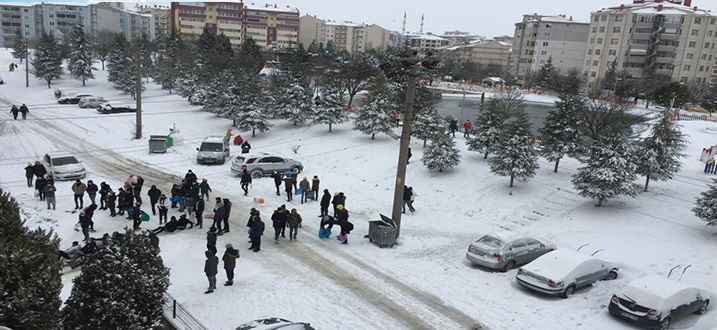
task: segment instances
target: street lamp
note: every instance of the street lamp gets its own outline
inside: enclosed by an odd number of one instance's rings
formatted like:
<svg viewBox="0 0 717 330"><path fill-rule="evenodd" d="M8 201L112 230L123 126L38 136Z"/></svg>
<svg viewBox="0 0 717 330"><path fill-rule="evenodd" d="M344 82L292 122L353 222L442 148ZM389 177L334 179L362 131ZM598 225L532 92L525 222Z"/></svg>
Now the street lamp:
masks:
<svg viewBox="0 0 717 330"><path fill-rule="evenodd" d="M25 59L26 79L26 87L29 87L29 47L29 43L27 39L25 39L26 49L25 48L26 54Z"/></svg>

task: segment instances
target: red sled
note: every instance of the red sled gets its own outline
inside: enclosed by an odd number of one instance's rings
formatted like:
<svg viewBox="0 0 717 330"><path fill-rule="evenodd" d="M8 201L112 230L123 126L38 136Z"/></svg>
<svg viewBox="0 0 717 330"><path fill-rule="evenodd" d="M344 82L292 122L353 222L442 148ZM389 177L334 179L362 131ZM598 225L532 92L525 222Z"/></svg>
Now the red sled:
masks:
<svg viewBox="0 0 717 330"><path fill-rule="evenodd" d="M234 146L235 145L239 145L242 144L244 140L243 139L240 135L236 135L233 141Z"/></svg>

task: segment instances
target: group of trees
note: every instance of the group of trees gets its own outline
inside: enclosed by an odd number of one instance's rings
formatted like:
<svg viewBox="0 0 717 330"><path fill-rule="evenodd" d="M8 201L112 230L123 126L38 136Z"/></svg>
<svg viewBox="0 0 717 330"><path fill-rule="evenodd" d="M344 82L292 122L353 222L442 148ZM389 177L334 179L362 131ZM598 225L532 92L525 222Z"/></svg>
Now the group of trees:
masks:
<svg viewBox="0 0 717 330"><path fill-rule="evenodd" d="M60 300L62 265L58 259L59 239L52 230L35 229L30 230L20 216L19 204L8 194L0 190L0 273L2 292L0 296L0 324L15 329L160 329L163 295L169 284L169 270L164 266L158 250L151 244L148 235L127 230L124 234L116 233L101 246L94 255L86 258L81 274L75 278L71 294L63 308Z"/></svg>

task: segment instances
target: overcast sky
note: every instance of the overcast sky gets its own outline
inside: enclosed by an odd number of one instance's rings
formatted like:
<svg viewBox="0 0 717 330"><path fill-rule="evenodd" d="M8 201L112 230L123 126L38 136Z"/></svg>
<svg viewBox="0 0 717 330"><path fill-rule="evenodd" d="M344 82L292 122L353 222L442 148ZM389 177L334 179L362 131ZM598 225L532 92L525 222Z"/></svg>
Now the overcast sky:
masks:
<svg viewBox="0 0 717 330"><path fill-rule="evenodd" d="M536 13L547 15L564 14L578 20L589 21L590 12L632 1L604 0L290 0L270 1L247 0L243 2L259 5L268 3L299 8L301 15L308 14L326 20L362 22L369 24L374 23L391 30L401 31L404 11L407 15L406 30L412 32L419 32L421 15L425 15L423 31L441 34L446 31L460 30L490 37L514 33L514 24L522 19L522 15ZM717 15L717 0L693 0L691 5L714 11Z"/></svg>

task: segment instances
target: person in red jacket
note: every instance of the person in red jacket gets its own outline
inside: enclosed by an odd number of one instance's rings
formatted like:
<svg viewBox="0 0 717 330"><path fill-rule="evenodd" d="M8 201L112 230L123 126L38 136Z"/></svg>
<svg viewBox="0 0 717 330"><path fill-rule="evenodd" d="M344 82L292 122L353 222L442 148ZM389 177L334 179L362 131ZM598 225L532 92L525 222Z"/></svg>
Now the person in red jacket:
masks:
<svg viewBox="0 0 717 330"><path fill-rule="evenodd" d="M471 124L470 120L466 120L463 125L464 131L464 137L469 137L469 132L472 127L472 122Z"/></svg>

